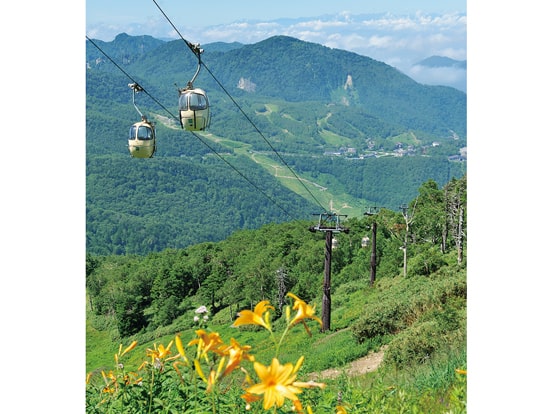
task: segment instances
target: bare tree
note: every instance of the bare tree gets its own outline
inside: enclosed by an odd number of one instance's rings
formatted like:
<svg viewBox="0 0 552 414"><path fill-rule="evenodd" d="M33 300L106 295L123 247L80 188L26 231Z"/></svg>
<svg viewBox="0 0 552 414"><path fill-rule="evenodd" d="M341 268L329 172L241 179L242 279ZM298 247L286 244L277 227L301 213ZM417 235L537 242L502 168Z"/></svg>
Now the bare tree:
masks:
<svg viewBox="0 0 552 414"><path fill-rule="evenodd" d="M457 252L457 259L458 265L462 263L464 256L464 242L466 235L466 217L467 195L467 186L466 188L467 179L465 175L464 177L458 180L454 179L447 185L446 194L447 223L454 241Z"/></svg>
<svg viewBox="0 0 552 414"><path fill-rule="evenodd" d="M407 250L410 226L414 219L414 215L418 199L417 197L413 204L410 208L406 206L401 206L402 214L405 221L405 230L403 244L401 248L403 251L403 276L406 277L407 275ZM409 210L412 212L409 215Z"/></svg>
<svg viewBox="0 0 552 414"><path fill-rule="evenodd" d="M278 307L281 314L284 303L285 297L287 291L286 284L287 274L284 268L280 266L276 271L275 277L278 290Z"/></svg>

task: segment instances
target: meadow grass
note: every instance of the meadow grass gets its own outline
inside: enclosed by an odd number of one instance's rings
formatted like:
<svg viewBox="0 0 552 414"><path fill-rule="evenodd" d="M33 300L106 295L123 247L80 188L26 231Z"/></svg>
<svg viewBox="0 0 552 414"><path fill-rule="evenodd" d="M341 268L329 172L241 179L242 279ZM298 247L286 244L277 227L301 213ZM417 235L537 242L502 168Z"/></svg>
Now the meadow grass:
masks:
<svg viewBox="0 0 552 414"><path fill-rule="evenodd" d="M457 284L465 277L465 273L449 273L437 274L437 280L410 280L399 277L383 279L370 288L367 280L357 280L341 285L332 296L332 330L322 333L315 321L307 321L310 335L301 324L292 327L282 343L279 359L285 363L298 361L303 355L305 359L297 374L298 380L306 381L310 373L318 373L328 368L341 368L386 344L384 362L376 371L352 377L343 374L337 378L323 380L327 388L311 390L300 395L303 404L316 406L315 413L334 412L341 403L347 412L416 413L464 413L466 409L466 381L467 359L465 337L466 326L465 297L455 295L460 289ZM130 338L118 338L116 330L108 323L89 314L87 320L87 339L86 360L87 372L111 369L121 342L127 344L134 340L138 343L126 362L127 366L139 366L147 352L160 344L167 346L179 334L184 345L196 337L197 325L181 329L182 322L150 332L143 332ZM233 338L243 345L252 345L251 354L264 365L269 365L274 355L274 342L266 330L257 326L231 327L229 309L223 309L209 320L205 329L210 332L217 332L226 342ZM405 311L391 314L399 319L394 326L395 331L358 341L352 327L372 312L385 311L387 305ZM272 328L276 338L286 330L286 322L284 317L272 321ZM320 314L320 303L316 303L317 314Z"/></svg>

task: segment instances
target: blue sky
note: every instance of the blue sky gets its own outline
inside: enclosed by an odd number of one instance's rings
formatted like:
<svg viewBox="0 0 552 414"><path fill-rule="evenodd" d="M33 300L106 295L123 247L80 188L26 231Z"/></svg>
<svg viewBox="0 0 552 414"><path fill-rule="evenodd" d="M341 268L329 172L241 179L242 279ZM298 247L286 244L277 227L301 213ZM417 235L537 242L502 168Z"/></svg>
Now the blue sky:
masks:
<svg viewBox="0 0 552 414"><path fill-rule="evenodd" d="M189 24L191 20L196 22L190 26L204 26L231 23L235 21L246 19L271 20L281 18L293 18L319 16L325 14L333 14L345 11L355 14L390 12L391 13L410 13L421 11L438 13L455 12L466 12L466 0L420 0L416 1L408 0L389 0L385 1L363 0L284 0L276 1L242 0L235 1L221 0L214 0L206 1L204 8L193 8L189 2L181 1L155 0L158 4L172 20L180 17ZM156 19L160 15L154 0L87 0L86 4L87 22L93 24L102 22L115 24L146 20L148 18ZM189 15L194 13L198 16L190 19Z"/></svg>
<svg viewBox="0 0 552 414"><path fill-rule="evenodd" d="M149 35L164 39L177 39L178 35L163 14L161 9L187 40L204 45L216 41L254 43L274 35L286 35L334 48L348 50L390 64L420 83L445 85L466 91L466 70L454 68L427 68L416 64L422 60L433 55L445 56L457 60L467 60L467 5L465 0L440 1L436 0L411 1L405 0L378 1L336 0L301 1L284 0L263 2L251 0L234 1L214 0L205 2L205 8L193 10L188 2L163 0L88 0L86 4L86 33L91 38L109 41L122 32L132 35Z"/></svg>

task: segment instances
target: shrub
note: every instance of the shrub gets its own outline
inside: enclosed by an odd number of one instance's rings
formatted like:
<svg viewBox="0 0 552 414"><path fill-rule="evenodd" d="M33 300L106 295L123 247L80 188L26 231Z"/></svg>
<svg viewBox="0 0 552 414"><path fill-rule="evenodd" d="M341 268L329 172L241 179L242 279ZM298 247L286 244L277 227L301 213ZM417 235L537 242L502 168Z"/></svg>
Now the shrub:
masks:
<svg viewBox="0 0 552 414"><path fill-rule="evenodd" d="M418 275L423 276L427 276L437 271L438 269L447 264L445 258L441 252L440 252L438 247L431 247L433 248L427 249L408 260L408 272L409 276L414 276Z"/></svg>
<svg viewBox="0 0 552 414"><path fill-rule="evenodd" d="M429 360L433 353L439 346L441 338L434 322L426 322L413 327L397 335L390 343L384 357L384 363L389 363L398 368L403 368L408 365L424 363Z"/></svg>
<svg viewBox="0 0 552 414"><path fill-rule="evenodd" d="M410 304L402 302L385 301L372 308L355 323L351 327L353 334L359 342L363 342L365 339L388 334L394 334L403 329L407 326L407 315L411 313Z"/></svg>

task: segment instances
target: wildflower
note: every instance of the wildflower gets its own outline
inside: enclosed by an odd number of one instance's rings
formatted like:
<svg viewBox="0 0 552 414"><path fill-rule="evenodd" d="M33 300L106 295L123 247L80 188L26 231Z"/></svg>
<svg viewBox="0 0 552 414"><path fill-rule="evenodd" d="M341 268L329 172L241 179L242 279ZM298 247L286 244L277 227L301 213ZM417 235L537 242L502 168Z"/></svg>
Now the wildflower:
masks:
<svg viewBox="0 0 552 414"><path fill-rule="evenodd" d="M198 322L199 320L199 316L195 315L193 319L195 321L193 322Z"/></svg>
<svg viewBox="0 0 552 414"><path fill-rule="evenodd" d="M116 377L113 372L114 371L110 371L106 374L102 369L101 373L106 385L109 385L109 381L110 379L112 383L116 382Z"/></svg>
<svg viewBox="0 0 552 414"><path fill-rule="evenodd" d="M245 400L246 404L245 410L251 410L251 403L260 400L262 397L258 395L255 395L248 393L245 394L240 397Z"/></svg>
<svg viewBox="0 0 552 414"><path fill-rule="evenodd" d="M295 295L290 292L286 295L291 297L295 300L293 307L294 310L298 310L296 314L290 323L292 326L306 319L312 319L317 321L322 327L322 322L320 318L315 315L315 306L311 306L299 298Z"/></svg>
<svg viewBox="0 0 552 414"><path fill-rule="evenodd" d="M101 392L106 393L113 393L116 391L117 387L117 379L113 372L111 371L110 371L106 374L102 369L101 373L103 378L106 385Z"/></svg>
<svg viewBox="0 0 552 414"><path fill-rule="evenodd" d="M122 356L129 352L136 347L136 346L138 342L135 339L121 354L120 352L120 356Z"/></svg>
<svg viewBox="0 0 552 414"><path fill-rule="evenodd" d="M303 408L301 403L299 399L297 399L293 401L293 411L297 411L297 412L302 414L303 413ZM312 414L312 410L311 409L311 414ZM310 408L309 406L308 408Z"/></svg>
<svg viewBox="0 0 552 414"><path fill-rule="evenodd" d="M195 310L195 313L198 314L203 314L208 312L208 310L205 305L204 307L203 305L201 306Z"/></svg>
<svg viewBox="0 0 552 414"><path fill-rule="evenodd" d="M271 331L268 308L274 310L274 307L270 305L268 300L265 300L258 303L255 307L254 311L246 310L239 311L239 315L232 325L234 327L251 324L261 326Z"/></svg>
<svg viewBox="0 0 552 414"><path fill-rule="evenodd" d="M302 393L302 388L317 386L323 387L325 385L312 382L305 383L301 382L295 382L296 374L305 358L301 357L295 366L290 363L282 365L275 357L272 361L271 365L267 367L260 363L254 362L254 368L261 382L250 387L245 391L251 394L264 395L263 404L263 408L267 410L274 406L280 407L283 405L285 398L289 399L293 402L295 407L300 409L301 405L296 394Z"/></svg>
<svg viewBox="0 0 552 414"><path fill-rule="evenodd" d="M176 335L175 337L175 341L177 349L180 355L181 356L186 360L187 360L185 352L181 339L179 335Z"/></svg>
<svg viewBox="0 0 552 414"><path fill-rule="evenodd" d="M137 373L133 372L130 372L123 377L124 384L128 386L132 384L136 385L140 385L142 382L142 377L139 377Z"/></svg>
<svg viewBox="0 0 552 414"><path fill-rule="evenodd" d="M197 354L199 358L203 357L208 360L207 352L212 351L221 354L221 350L220 349L224 344L220 337L219 333L215 332L208 333L204 330L200 329L195 332L200 337L189 342L188 346L193 345L197 345Z"/></svg>
<svg viewBox="0 0 552 414"><path fill-rule="evenodd" d="M222 375L225 376L238 367L242 360L246 359L250 361L254 361L254 356L248 354L248 352L252 347L247 345L242 346L233 338L231 338L231 345L225 349L225 353L229 356L228 362L224 371Z"/></svg>
<svg viewBox="0 0 552 414"><path fill-rule="evenodd" d="M162 344L160 344L158 349L159 351L159 356L160 358L164 358L171 354L170 349L170 348L173 342L172 340L167 347L166 349Z"/></svg>
<svg viewBox="0 0 552 414"><path fill-rule="evenodd" d="M455 369L455 372L458 374L463 375L467 375L467 370L457 369Z"/></svg>
<svg viewBox="0 0 552 414"><path fill-rule="evenodd" d="M160 369L163 365L161 361L164 359L169 359L168 357L171 355L170 349L173 343L172 339L166 348L161 344L158 346L154 343L154 350L148 348L146 351L146 355L151 356L153 366ZM174 358L169 358L174 360Z"/></svg>
<svg viewBox="0 0 552 414"><path fill-rule="evenodd" d="M112 387L107 386L102 389L103 394L104 393L115 393L115 391L116 389Z"/></svg>
<svg viewBox="0 0 552 414"><path fill-rule="evenodd" d="M346 409L342 406L341 405L336 407L336 414L347 414L347 413Z"/></svg>
<svg viewBox="0 0 552 414"><path fill-rule="evenodd" d="M211 391L212 387L215 385L219 378L226 376L239 366L242 360L246 359L251 361L255 358L247 353L252 348L249 346L241 346L233 337L231 340L231 345L225 345L217 332L208 333L203 330L196 331L198 338L190 342L189 345L197 344L197 357L194 361L194 366L196 371L199 376L207 385L207 392ZM210 350L222 357L219 361L218 366L216 370L211 369L207 376L204 373L200 363L200 358L204 358L209 362L208 353Z"/></svg>

